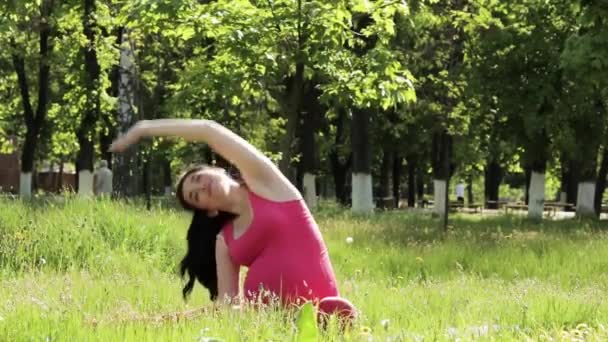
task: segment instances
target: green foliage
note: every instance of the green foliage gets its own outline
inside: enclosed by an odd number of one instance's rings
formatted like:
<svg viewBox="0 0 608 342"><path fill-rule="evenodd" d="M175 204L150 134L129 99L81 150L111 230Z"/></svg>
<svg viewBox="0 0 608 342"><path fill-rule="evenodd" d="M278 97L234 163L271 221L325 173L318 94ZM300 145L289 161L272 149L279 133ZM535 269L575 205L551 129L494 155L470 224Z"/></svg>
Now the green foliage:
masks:
<svg viewBox="0 0 608 342"><path fill-rule="evenodd" d="M319 337L319 333L317 323L316 315L316 310L311 302L308 302L300 308L298 313L296 322L297 332L295 339L295 341L300 342L317 341Z"/></svg>
<svg viewBox="0 0 608 342"><path fill-rule="evenodd" d="M118 32L125 31L134 50L136 119L170 117L209 118L227 125L277 161L281 159L280 142L287 133L297 103L292 86L298 65L303 67L304 86L320 91L322 125L315 134L320 160L326 163L335 141L337 111L364 107L372 113L372 149L377 157L384 146L397 146L404 155L418 154L425 168L433 134L445 130L454 138L453 164L461 175L480 175L486 161L496 160L506 169L529 165L537 157L575 159L593 170L599 144L605 142L608 77L608 9L601 1L475 0L461 2L429 0L401 1L360 0L320 1L287 0L255 1L139 0L135 1L96 0L96 40L90 47L83 33L82 3L74 1L55 2L49 23L52 27L51 90L47 124L42 131L38 159L72 160L78 147L75 134L81 121L87 98L83 61L83 48L95 49L102 72L96 88L101 100L102 119L97 124L93 133L96 143L100 134L112 134L116 125L117 92L114 72L119 64ZM4 1L0 5L0 83L0 150L9 150L8 136L17 137L16 146L21 145L25 132L22 103L12 61L13 54L24 58L33 106L37 101L38 33L41 1ZM175 172L190 163L203 161L206 151L200 146L158 139L142 150L142 160L169 159ZM348 116L344 126L344 142L337 147L342 162L351 154ZM549 166L559 165L550 159Z"/></svg>
<svg viewBox="0 0 608 342"><path fill-rule="evenodd" d="M169 212L161 217L148 217L142 208L134 208L135 212L129 213L123 210L131 206L104 201L96 201L94 205L89 201L68 197L51 198L31 205L5 202L1 206L3 220L0 230L0 268L18 273L41 267L62 271L73 269L80 269L103 273L120 263L117 254L132 254L140 256L156 268L170 272L175 267L181 249L176 230L167 229L168 226L187 226L181 216ZM145 220L136 219L136 212L149 218ZM122 211L122 215L111 215L114 210Z"/></svg>
<svg viewBox="0 0 608 342"><path fill-rule="evenodd" d="M572 339L582 333L590 339L604 340L608 335L605 327L608 314L605 262L608 258L606 223L601 221L548 221L537 224L515 217L492 217L456 216L449 234L441 235L431 217L402 212L389 212L371 217L354 216L330 203L325 203L315 214L324 236L338 278L341 295L355 304L362 314L353 327L341 333L336 323L318 332L319 339L325 341L359 341L363 339L432 339L442 335L447 338L513 340ZM187 311L209 307L209 301L202 291L196 291L187 304L181 298L181 282L174 267L184 251L187 217L171 210L159 209L148 212L136 205L105 201L80 201L68 198L64 204L55 201L25 203L7 200L0 201L0 299L0 340L118 340L122 341L204 339L290 340L298 336L296 311L272 308L208 310L188 317ZM314 323L313 307L306 305L307 323ZM27 248L7 245L16 239ZM353 237L353 244L345 243L346 237Z"/></svg>

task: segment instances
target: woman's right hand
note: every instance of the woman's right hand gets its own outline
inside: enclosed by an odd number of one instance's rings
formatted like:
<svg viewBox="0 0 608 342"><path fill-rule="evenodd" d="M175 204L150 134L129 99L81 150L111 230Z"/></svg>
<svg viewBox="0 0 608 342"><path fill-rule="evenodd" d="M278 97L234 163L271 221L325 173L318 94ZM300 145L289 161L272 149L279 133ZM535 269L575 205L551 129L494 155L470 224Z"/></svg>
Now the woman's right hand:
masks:
<svg viewBox="0 0 608 342"><path fill-rule="evenodd" d="M123 135L114 140L109 149L110 152L122 152L126 150L129 146L134 144L138 142L145 134L145 130L146 120L141 120L143 121L139 121L134 125Z"/></svg>

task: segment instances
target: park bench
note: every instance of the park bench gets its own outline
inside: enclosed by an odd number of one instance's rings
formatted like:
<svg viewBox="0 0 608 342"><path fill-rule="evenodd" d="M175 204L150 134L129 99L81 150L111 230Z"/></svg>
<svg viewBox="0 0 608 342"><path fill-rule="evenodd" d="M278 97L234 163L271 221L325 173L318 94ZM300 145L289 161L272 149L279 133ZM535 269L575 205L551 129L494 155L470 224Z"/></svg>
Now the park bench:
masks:
<svg viewBox="0 0 608 342"><path fill-rule="evenodd" d="M451 210L470 212L475 213L484 211L483 210L483 205L479 203L475 203L465 204L461 202L450 202L449 206Z"/></svg>
<svg viewBox="0 0 608 342"><path fill-rule="evenodd" d="M510 210L512 211L517 210L526 210L528 209L528 205L521 203L509 203L504 205L506 215L509 211Z"/></svg>
<svg viewBox="0 0 608 342"><path fill-rule="evenodd" d="M569 203L551 202L545 202L543 207L543 211L547 211L550 216L556 215L557 211L567 207L573 206L574 205ZM528 210L528 205L521 203L512 203L505 205L505 213L507 213L511 210Z"/></svg>
<svg viewBox="0 0 608 342"><path fill-rule="evenodd" d="M460 202L449 202L449 209L452 210L458 210L464 208L464 203Z"/></svg>
<svg viewBox="0 0 608 342"><path fill-rule="evenodd" d="M467 205L466 208L475 213L479 212L483 212L483 205L480 203L471 203Z"/></svg>
<svg viewBox="0 0 608 342"><path fill-rule="evenodd" d="M498 209L502 209L500 208L503 207L509 204L509 201L504 200L492 201L494 200L489 200L485 202L488 208L492 206L494 206Z"/></svg>
<svg viewBox="0 0 608 342"><path fill-rule="evenodd" d="M545 202L545 210L555 214L559 211L565 211L566 208L573 208L575 205L573 203L555 202Z"/></svg>
<svg viewBox="0 0 608 342"><path fill-rule="evenodd" d="M427 207L428 206L432 206L434 205L434 201L433 200L421 199L423 200L418 200L418 207L423 208Z"/></svg>
<svg viewBox="0 0 608 342"><path fill-rule="evenodd" d="M381 198L376 198L376 207L379 209L395 209L395 201L393 197L383 197Z"/></svg>

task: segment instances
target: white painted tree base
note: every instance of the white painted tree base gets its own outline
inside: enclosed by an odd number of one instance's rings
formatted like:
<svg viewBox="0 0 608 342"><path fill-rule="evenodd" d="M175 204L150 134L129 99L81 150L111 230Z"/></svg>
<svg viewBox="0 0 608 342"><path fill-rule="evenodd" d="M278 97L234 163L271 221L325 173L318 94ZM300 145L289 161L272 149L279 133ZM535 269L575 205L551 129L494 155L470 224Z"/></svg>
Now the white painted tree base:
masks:
<svg viewBox="0 0 608 342"><path fill-rule="evenodd" d="M595 182L581 182L578 184L577 201L576 212L577 216L590 216L595 215L594 204L595 190L596 186Z"/></svg>
<svg viewBox="0 0 608 342"><path fill-rule="evenodd" d="M304 173L303 180L303 185L304 199L310 209L317 207L317 201L316 184L315 180L316 176L310 173Z"/></svg>
<svg viewBox="0 0 608 342"><path fill-rule="evenodd" d="M370 174L356 173L352 173L352 212L357 213L371 213L374 207L373 203L372 184L372 178Z"/></svg>
<svg viewBox="0 0 608 342"><path fill-rule="evenodd" d="M445 197L447 189L447 184L446 180L438 179L433 179L434 187L434 210L436 214L440 217L444 217L446 213L445 209Z"/></svg>
<svg viewBox="0 0 608 342"><path fill-rule="evenodd" d="M528 215L529 218L542 219L543 212L544 208L545 196L545 173L538 173L533 171L531 177L529 192Z"/></svg>
<svg viewBox="0 0 608 342"><path fill-rule="evenodd" d="M21 172L20 175L19 193L21 198L27 199L31 198L32 192L32 174L31 172L27 172L25 173Z"/></svg>
<svg viewBox="0 0 608 342"><path fill-rule="evenodd" d="M93 189L93 185L94 175L91 171L87 170L79 170L78 189L78 195L84 197L92 197L94 194Z"/></svg>

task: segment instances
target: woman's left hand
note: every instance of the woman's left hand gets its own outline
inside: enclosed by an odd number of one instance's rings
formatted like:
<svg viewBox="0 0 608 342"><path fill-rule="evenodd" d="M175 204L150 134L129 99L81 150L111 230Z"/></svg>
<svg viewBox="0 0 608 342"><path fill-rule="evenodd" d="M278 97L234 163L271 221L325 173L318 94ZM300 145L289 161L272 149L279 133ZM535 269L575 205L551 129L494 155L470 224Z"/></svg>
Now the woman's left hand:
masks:
<svg viewBox="0 0 608 342"><path fill-rule="evenodd" d="M134 144L138 142L140 138L144 136L145 128L145 121L139 121L132 127L123 135L114 140L109 149L110 152L122 152L126 150L129 146Z"/></svg>

